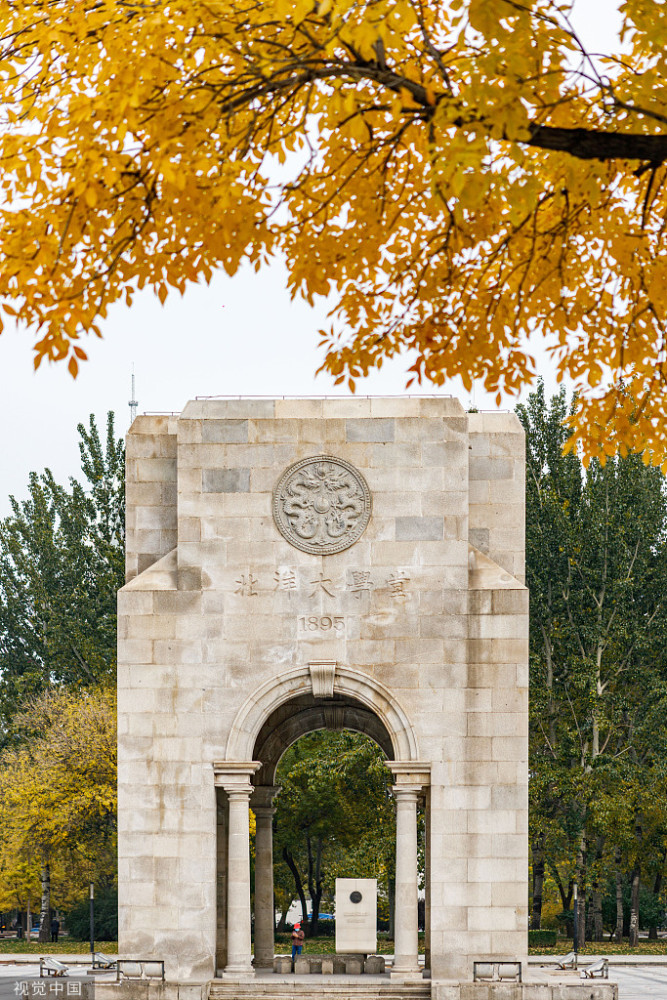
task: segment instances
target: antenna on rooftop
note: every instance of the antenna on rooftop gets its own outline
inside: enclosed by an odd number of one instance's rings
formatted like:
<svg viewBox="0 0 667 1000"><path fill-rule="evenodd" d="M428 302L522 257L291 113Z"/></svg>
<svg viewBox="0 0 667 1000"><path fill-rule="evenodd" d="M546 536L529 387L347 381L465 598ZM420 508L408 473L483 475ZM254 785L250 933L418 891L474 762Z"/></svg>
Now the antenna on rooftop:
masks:
<svg viewBox="0 0 667 1000"><path fill-rule="evenodd" d="M131 385L131 398L129 402L130 412L130 424L132 424L137 414L138 401L135 398L135 384L134 365L132 366Z"/></svg>

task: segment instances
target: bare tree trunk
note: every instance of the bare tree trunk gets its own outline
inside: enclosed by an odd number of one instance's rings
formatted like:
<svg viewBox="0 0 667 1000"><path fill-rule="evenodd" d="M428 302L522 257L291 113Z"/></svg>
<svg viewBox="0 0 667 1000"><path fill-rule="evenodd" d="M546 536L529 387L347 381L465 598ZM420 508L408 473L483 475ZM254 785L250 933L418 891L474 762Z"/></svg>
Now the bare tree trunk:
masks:
<svg viewBox="0 0 667 1000"><path fill-rule="evenodd" d="M577 880L579 889L578 900L578 946L579 950L584 948L586 940L586 893L585 889L586 881L586 844L585 837L582 837L577 857Z"/></svg>
<svg viewBox="0 0 667 1000"><path fill-rule="evenodd" d="M568 910L571 908L573 891L573 882L570 881L566 890L562 882L557 866L549 859L547 859L549 869L559 891L562 905L564 910Z"/></svg>
<svg viewBox="0 0 667 1000"><path fill-rule="evenodd" d="M564 913L570 912L572 906L573 888L573 883L571 879L566 892L556 864L547 858L547 863L558 889ZM571 919L565 922L565 932L568 937L572 937L573 933L573 924Z"/></svg>
<svg viewBox="0 0 667 1000"><path fill-rule="evenodd" d="M279 933L285 931L286 927L286 923L287 915L292 903L291 899L287 906L282 909L280 918L276 929Z"/></svg>
<svg viewBox="0 0 667 1000"><path fill-rule="evenodd" d="M642 815L639 811L635 817L635 838L637 842L637 858L632 872L631 881L631 904L630 911L629 944L632 947L636 947L639 937L639 896L641 872L641 852L643 844L643 830Z"/></svg>
<svg viewBox="0 0 667 1000"><path fill-rule="evenodd" d="M26 939L28 943L31 939L31 933L32 921L30 903L29 897L27 902L26 921Z"/></svg>
<svg viewBox="0 0 667 1000"><path fill-rule="evenodd" d="M578 916L578 949L582 951L585 946L586 940L586 914L587 910L586 905L586 897L585 893L580 893L578 901L578 907L579 911Z"/></svg>
<svg viewBox="0 0 667 1000"><path fill-rule="evenodd" d="M321 867L323 843L321 838L317 838L315 856L313 859L311 841L309 836L307 840L309 863L309 891L311 900L312 912L310 927L310 936L314 937L318 934L319 911L320 904L323 891L323 882L321 872Z"/></svg>
<svg viewBox="0 0 667 1000"><path fill-rule="evenodd" d="M590 940L597 942L602 941L604 936L604 929L602 911L602 894L599 883L599 874L602 861L604 846L604 839L599 836L596 840L596 848L594 872L592 880L591 893L590 920Z"/></svg>
<svg viewBox="0 0 667 1000"><path fill-rule="evenodd" d="M604 929L602 909L602 894L597 885L592 893L591 901L592 903L593 918L592 923L593 940L600 943L604 938Z"/></svg>
<svg viewBox="0 0 667 1000"><path fill-rule="evenodd" d="M44 862L41 871L41 899L40 912L39 935L38 939L40 943L45 943L50 941L50 866L48 862Z"/></svg>
<svg viewBox="0 0 667 1000"><path fill-rule="evenodd" d="M292 854L285 846L282 853L284 860L290 869L294 878L296 892L300 900L302 911L302 922L305 930L308 926L307 915L307 906L305 898L305 894L302 881Z"/></svg>
<svg viewBox="0 0 667 1000"><path fill-rule="evenodd" d="M641 868L638 862L634 868L632 873L631 888L631 905L630 912L629 945L632 947L636 947L639 937L639 899L640 877Z"/></svg>
<svg viewBox="0 0 667 1000"><path fill-rule="evenodd" d="M544 835L541 834L534 839L532 846L533 868L533 878L532 909L530 927L531 930L539 930L541 926L541 916L543 897L543 890L545 867L544 842Z"/></svg>
<svg viewBox="0 0 667 1000"><path fill-rule="evenodd" d="M660 895L662 886L665 857L665 852L663 852L662 860L662 864L655 876L653 888L653 893L657 900ZM649 940L657 940L658 938L657 926L653 925L649 929Z"/></svg>
<svg viewBox="0 0 667 1000"><path fill-rule="evenodd" d="M17 893L16 897L17 907L17 915L15 925L17 933L17 937L19 940L23 939L25 934L23 901Z"/></svg>
<svg viewBox="0 0 667 1000"><path fill-rule="evenodd" d="M624 921L623 904L623 891L621 865L621 850L617 848L615 857L616 867L615 873L616 893L616 924L613 938L616 943L621 944L623 937L623 925Z"/></svg>
<svg viewBox="0 0 667 1000"><path fill-rule="evenodd" d="M586 925L586 940L590 942L603 941L602 895L596 882L592 888L588 897Z"/></svg>

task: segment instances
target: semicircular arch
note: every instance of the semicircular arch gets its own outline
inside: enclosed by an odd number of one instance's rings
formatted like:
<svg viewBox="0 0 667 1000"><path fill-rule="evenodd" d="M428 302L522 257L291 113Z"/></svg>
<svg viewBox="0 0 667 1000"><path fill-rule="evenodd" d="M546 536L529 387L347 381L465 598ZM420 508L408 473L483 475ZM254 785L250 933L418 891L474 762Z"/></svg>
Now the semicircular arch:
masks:
<svg viewBox="0 0 667 1000"><path fill-rule="evenodd" d="M247 698L236 715L227 741L226 758L232 761L252 760L257 739L266 720L284 704L302 695L312 693L312 680L309 666L305 665L285 672L268 680ZM333 694L337 696L350 699L363 705L378 718L385 728L391 741L395 761L419 761L417 740L412 726L405 711L389 689L363 672L347 666L336 665L334 676Z"/></svg>

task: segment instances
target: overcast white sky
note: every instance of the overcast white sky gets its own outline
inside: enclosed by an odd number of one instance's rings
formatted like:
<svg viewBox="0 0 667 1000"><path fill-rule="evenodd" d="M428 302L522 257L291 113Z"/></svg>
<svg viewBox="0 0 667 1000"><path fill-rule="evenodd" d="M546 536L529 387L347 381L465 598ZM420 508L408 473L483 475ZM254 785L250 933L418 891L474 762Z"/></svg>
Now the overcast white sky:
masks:
<svg viewBox="0 0 667 1000"><path fill-rule="evenodd" d="M74 382L62 365L45 365L33 373L30 332L7 330L0 337L0 428L2 436L2 460L0 464L0 518L9 512L8 494L25 497L29 472L49 466L60 481L79 474L77 423L94 413L103 427L108 409L115 411L118 433L124 434L129 424L130 377L134 365L139 411L180 411L188 400L198 395L301 395L345 393L324 376L313 376L322 359L317 347L317 330L326 325L326 305L313 309L299 301L292 303L285 289L285 274L279 263L258 274L246 269L230 280L222 273L207 287L193 287L182 300L176 293L169 296L164 307L149 293L136 297L133 308L117 307L103 325L104 340L84 344L90 358ZM617 18L617 0L580 0L578 28L589 44L599 50L613 47ZM406 362L397 361L358 386L357 394L403 394ZM467 407L472 397L456 384L440 391L458 396ZM546 359L539 366L550 392L557 388ZM479 408L491 408L495 404L478 389L473 400ZM436 392L427 385L414 394Z"/></svg>

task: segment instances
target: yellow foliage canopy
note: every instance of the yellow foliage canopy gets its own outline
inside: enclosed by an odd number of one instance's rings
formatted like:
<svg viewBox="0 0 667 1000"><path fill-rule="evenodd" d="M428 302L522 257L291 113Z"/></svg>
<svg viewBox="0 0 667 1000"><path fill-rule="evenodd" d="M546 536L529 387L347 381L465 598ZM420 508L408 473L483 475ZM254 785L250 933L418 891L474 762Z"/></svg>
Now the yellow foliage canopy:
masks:
<svg viewBox="0 0 667 1000"><path fill-rule="evenodd" d="M115 693L101 690L80 694L65 691L45 693L17 719L23 735L20 748L6 749L0 757L0 904L12 906L27 898L39 898L39 868L49 863L56 903L61 907L79 898L90 882L109 887L116 878L116 718Z"/></svg>
<svg viewBox="0 0 667 1000"><path fill-rule="evenodd" d="M291 291L306 298L335 293L331 330L322 334L326 369L349 384L397 352L416 350L412 376L439 384L450 376L482 379L488 391L516 392L535 369L525 349L525 334L544 334L559 371L584 387L575 431L590 454L623 442L662 462L667 448L662 413L667 393L665 338L667 286L660 266L667 212L667 19L664 0L623 0L624 57L591 61L570 24L571 0L52 0L4 0L0 7L0 68L2 181L0 298L6 312L40 328L35 358L66 359L73 374L84 357L79 335L98 330L110 304L147 285L160 297L248 260L258 268L278 251L286 257Z"/></svg>

